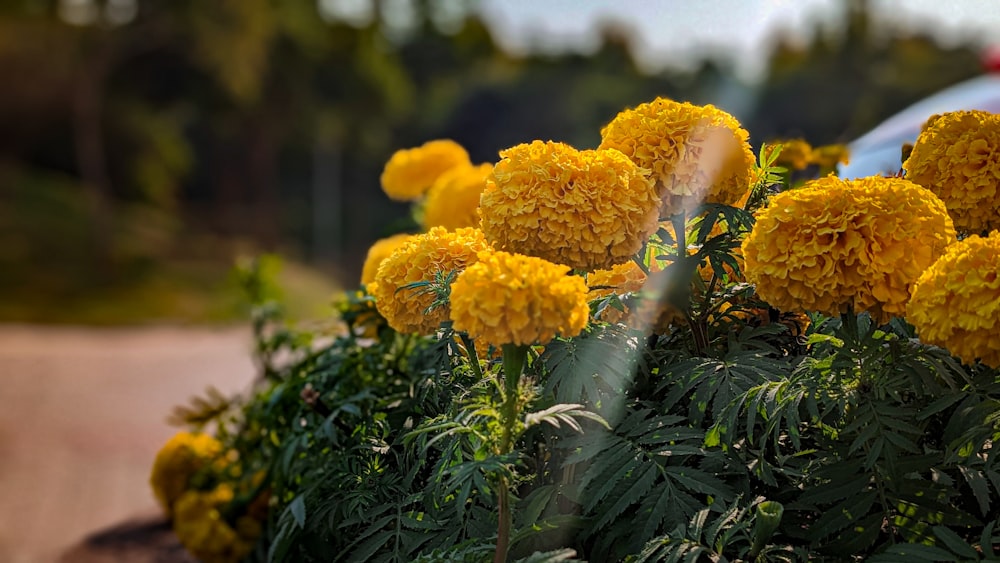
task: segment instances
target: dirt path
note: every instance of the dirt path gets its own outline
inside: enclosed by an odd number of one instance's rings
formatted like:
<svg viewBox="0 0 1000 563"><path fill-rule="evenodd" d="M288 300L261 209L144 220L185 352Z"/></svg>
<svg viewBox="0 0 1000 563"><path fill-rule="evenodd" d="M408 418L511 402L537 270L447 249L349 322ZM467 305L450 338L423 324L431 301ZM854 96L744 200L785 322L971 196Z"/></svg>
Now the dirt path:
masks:
<svg viewBox="0 0 1000 563"><path fill-rule="evenodd" d="M147 484L150 465L159 447L177 430L164 422L174 407L211 384L226 393L245 390L254 374L249 352L251 343L248 329L158 328L117 329L63 328L0 325L0 561L7 563L47 563L90 532L115 524L129 517L155 514L156 506Z"/></svg>

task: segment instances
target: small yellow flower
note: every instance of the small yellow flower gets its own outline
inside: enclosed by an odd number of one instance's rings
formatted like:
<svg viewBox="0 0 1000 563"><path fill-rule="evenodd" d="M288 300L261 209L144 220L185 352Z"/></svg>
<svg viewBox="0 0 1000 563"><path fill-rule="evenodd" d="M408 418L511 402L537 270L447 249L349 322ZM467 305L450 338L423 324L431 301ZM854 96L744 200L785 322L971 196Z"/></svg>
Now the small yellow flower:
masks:
<svg viewBox="0 0 1000 563"><path fill-rule="evenodd" d="M375 280L368 288L376 300L376 307L394 330L403 333L431 334L438 329L440 323L448 319L448 307L439 307L430 312L426 310L436 301L433 292L404 287L417 282L431 283L435 281L436 274L462 271L477 260L477 252L490 248L481 231L471 228L462 228L451 231L436 226L426 233L413 236L379 265Z"/></svg>
<svg viewBox="0 0 1000 563"><path fill-rule="evenodd" d="M156 499L168 515L173 514L173 505L190 486L190 480L220 456L222 449L221 443L208 434L184 432L178 432L159 451L154 462L150 478L150 484Z"/></svg>
<svg viewBox="0 0 1000 563"><path fill-rule="evenodd" d="M739 200L750 186L755 159L748 142L749 135L731 115L711 105L700 106L657 97L654 101L620 112L602 131L601 149L613 148L622 152L642 168L650 172L658 193L663 200L662 214L666 216L689 210L703 202L720 203L730 205Z"/></svg>
<svg viewBox="0 0 1000 563"><path fill-rule="evenodd" d="M942 202L926 189L904 179L873 177L849 181L829 176L774 196L766 207L758 212L755 226L742 245L746 278L755 284L762 299L781 311L815 311L830 315L840 314L853 305L855 312L868 311L881 320L904 313L912 284L956 239L955 230Z"/></svg>
<svg viewBox="0 0 1000 563"><path fill-rule="evenodd" d="M658 199L652 185L638 167L621 153L613 150L577 150L564 143L533 141L500 152L502 158L489 178L481 198L481 226L487 238L496 249L534 256L582 270L607 268L628 261L657 228Z"/></svg>
<svg viewBox="0 0 1000 563"><path fill-rule="evenodd" d="M211 491L189 491L183 494L177 502L174 523L174 530L181 544L200 561L207 563L237 563L244 560L251 552L261 532L261 525L254 518L245 515L238 518L233 525L226 521L221 510L232 501L234 496L232 488L225 484L221 484Z"/></svg>
<svg viewBox="0 0 1000 563"><path fill-rule="evenodd" d="M379 266L383 260L389 256L413 235L402 233L378 240L369 249L363 266L361 278L361 284L366 286L370 284L374 281Z"/></svg>
<svg viewBox="0 0 1000 563"><path fill-rule="evenodd" d="M840 144L832 144L815 147L810 154L810 163L819 165L821 175L827 171L831 171L835 170L838 164L849 164L850 158L850 152L847 146Z"/></svg>
<svg viewBox="0 0 1000 563"><path fill-rule="evenodd" d="M994 231L987 237L972 235L949 247L945 254L921 275L913 289L913 294L907 309L907 318L914 325L921 340L945 348L966 362L971 363L978 359L987 366L1000 369L1000 253L1000 231Z"/></svg>
<svg viewBox="0 0 1000 563"><path fill-rule="evenodd" d="M803 139L798 138L796 139L778 140L770 142L769 146L774 148L778 145L781 145L781 150L774 162L775 165L785 167L791 170L803 170L811 164L811 160L813 149L811 145Z"/></svg>
<svg viewBox="0 0 1000 563"><path fill-rule="evenodd" d="M460 274L453 285L451 295L451 315L455 329L468 332L470 336L496 346L507 344L524 345L545 344L558 335L569 337L579 334L588 323L587 285L582 277L569 274L569 267L552 263L540 258L498 251L486 251L479 254L479 260Z"/></svg>
<svg viewBox="0 0 1000 563"><path fill-rule="evenodd" d="M943 200L959 232L977 234L1000 228L1000 133L1000 115L982 111L959 111L932 116L925 124L909 156L903 164L907 179L926 187Z"/></svg>
<svg viewBox="0 0 1000 563"><path fill-rule="evenodd" d="M478 227L480 219L478 210L481 195L485 187L486 179L493 170L493 164L483 164L476 166L459 166L450 170L437 179L428 192L424 207L423 226L428 229L437 225L451 230L464 227Z"/></svg>
<svg viewBox="0 0 1000 563"><path fill-rule="evenodd" d="M391 199L401 201L412 201L420 198L443 173L456 166L470 166L469 155L464 148L451 140L434 140L426 143L420 147L400 150L394 153L386 165L381 176L381 184L384 191Z"/></svg>

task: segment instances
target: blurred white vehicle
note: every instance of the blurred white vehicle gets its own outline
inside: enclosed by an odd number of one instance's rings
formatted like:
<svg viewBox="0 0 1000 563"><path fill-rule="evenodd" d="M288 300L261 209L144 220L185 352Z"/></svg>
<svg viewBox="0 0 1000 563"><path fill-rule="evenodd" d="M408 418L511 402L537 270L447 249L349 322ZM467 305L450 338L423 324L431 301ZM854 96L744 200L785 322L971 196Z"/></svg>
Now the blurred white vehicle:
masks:
<svg viewBox="0 0 1000 563"><path fill-rule="evenodd" d="M963 110L983 110L1000 114L1000 73L995 72L965 81L941 91L912 105L886 120L864 135L849 144L850 164L840 167L840 176L844 178L855 178L875 175L894 174L901 169L901 151L903 144L915 142L922 125L930 116L945 112Z"/></svg>

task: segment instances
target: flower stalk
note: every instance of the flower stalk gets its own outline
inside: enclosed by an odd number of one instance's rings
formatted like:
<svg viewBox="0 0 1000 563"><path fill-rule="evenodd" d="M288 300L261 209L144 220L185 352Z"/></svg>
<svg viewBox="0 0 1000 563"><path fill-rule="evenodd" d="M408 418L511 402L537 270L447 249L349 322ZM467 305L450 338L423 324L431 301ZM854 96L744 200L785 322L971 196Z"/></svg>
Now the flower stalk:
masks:
<svg viewBox="0 0 1000 563"><path fill-rule="evenodd" d="M503 348L503 363L504 401L501 408L501 416L502 434L498 452L502 457L511 451L515 429L519 417L518 408L520 378L527 356L528 346L522 345L504 344ZM497 540L494 563L503 563L507 560L512 522L510 484L505 476L500 476L498 492L499 518Z"/></svg>

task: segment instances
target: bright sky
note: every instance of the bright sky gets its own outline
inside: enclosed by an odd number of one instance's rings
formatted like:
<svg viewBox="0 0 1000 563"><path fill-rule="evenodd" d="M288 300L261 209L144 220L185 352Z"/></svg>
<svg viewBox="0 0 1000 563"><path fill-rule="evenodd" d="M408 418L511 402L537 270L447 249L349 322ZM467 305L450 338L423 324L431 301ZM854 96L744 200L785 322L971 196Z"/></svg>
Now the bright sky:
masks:
<svg viewBox="0 0 1000 563"><path fill-rule="evenodd" d="M761 75L768 56L768 48L779 34L807 40L803 32L815 28L812 22L823 21L830 30L844 17L847 0L479 0L480 10L498 33L498 39L505 48L521 51L531 47L544 50L592 50L597 47L596 24L602 21L620 22L635 30L638 40L632 47L642 67L653 70L667 66L688 67L706 52L733 63L739 76L751 80ZM928 31L944 43L953 43L966 38L985 46L990 40L1000 43L1000 0L869 0L878 21L906 29Z"/></svg>

